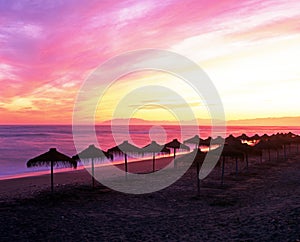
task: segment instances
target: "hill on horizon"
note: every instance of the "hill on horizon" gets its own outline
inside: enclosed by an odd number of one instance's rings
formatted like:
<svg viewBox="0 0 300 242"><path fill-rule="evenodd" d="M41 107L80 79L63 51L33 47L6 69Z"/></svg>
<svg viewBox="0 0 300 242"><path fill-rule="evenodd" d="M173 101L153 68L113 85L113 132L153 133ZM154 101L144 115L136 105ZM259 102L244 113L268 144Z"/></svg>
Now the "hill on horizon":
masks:
<svg viewBox="0 0 300 242"><path fill-rule="evenodd" d="M228 126L300 126L300 116L296 116L298 117L274 117L249 119L233 120L228 120L226 124ZM130 125L178 125L179 123L174 121L160 120L162 121L152 120L146 120L137 118L134 118L130 119L114 119L113 121L115 125L127 125L129 121ZM206 125L211 125L211 120L209 119L198 119L198 120L199 125L208 126ZM194 121L183 121L179 124L184 125L191 125L189 124L196 122ZM112 121L113 120L107 120L99 124L103 125L110 125Z"/></svg>

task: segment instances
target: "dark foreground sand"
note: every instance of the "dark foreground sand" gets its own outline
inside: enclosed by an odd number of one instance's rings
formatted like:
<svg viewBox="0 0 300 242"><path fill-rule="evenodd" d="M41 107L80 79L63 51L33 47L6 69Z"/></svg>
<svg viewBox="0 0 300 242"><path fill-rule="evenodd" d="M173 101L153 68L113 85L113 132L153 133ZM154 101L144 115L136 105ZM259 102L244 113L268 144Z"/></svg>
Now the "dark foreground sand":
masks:
<svg viewBox="0 0 300 242"><path fill-rule="evenodd" d="M202 182L201 197L196 197L196 189L195 168L191 168L183 177L170 187L156 193L141 195L128 195L113 191L98 184L95 190L91 189L90 175L85 171L77 171L65 174L55 174L55 182L61 184L56 186L54 196L49 193L49 176L0 181L1 196L0 207L0 241L30 241L34 240L53 241L182 241L289 241L300 241L300 156L293 155L286 161L279 161L265 162L261 164L252 162L248 172L244 169L235 177L233 166L228 166L225 178L225 187L220 186L220 170L217 166L212 174Z"/></svg>

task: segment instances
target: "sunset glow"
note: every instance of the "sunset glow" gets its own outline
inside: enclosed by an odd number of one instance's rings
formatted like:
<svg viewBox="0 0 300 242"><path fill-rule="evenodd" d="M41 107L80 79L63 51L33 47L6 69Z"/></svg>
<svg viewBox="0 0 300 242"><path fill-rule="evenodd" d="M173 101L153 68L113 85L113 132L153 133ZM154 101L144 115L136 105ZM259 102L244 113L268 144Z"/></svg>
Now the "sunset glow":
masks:
<svg viewBox="0 0 300 242"><path fill-rule="evenodd" d="M279 0L248 0L244 1L232 0L219 1L197 0L143 1L128 0L124 1L45 1L35 2L25 1L0 1L0 124L38 124L71 124L74 102L78 91L86 79L101 63L121 53L146 48L154 48L170 50L185 56L194 61L207 73L217 89L223 102L227 120L275 117L291 117L300 116L300 67L300 2L296 0L287 1ZM100 122L112 118L122 118L122 114L114 116L114 111L120 100L129 92L148 85L161 85L181 94L194 112L196 118L206 119L210 117L205 104L197 95L178 78L166 73L151 71L144 71L123 76L113 84L104 96L97 111L96 120ZM172 120L173 115L162 107L155 106L155 98L171 106L174 112L183 112L182 103L169 97L168 93L147 93L137 103L127 102L121 103L123 110L134 110L133 117L149 120Z"/></svg>

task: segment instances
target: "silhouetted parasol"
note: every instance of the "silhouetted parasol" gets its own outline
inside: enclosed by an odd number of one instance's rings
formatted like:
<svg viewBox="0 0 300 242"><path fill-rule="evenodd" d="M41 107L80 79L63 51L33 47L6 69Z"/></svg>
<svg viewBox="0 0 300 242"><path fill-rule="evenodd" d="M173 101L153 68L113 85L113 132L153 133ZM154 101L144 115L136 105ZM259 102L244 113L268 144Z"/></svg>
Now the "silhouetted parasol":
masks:
<svg viewBox="0 0 300 242"><path fill-rule="evenodd" d="M215 144L219 145L224 144L225 141L223 137L219 136L215 137L217 138L212 139L212 142Z"/></svg>
<svg viewBox="0 0 300 242"><path fill-rule="evenodd" d="M92 170L92 186L94 187L95 182L94 175L94 165L95 161L100 160L111 159L112 161L113 157L113 156L104 151L100 149L95 147L94 145L90 145L90 146L79 153L78 154L73 156L72 158L75 160L79 160L83 162L91 160Z"/></svg>
<svg viewBox="0 0 300 242"><path fill-rule="evenodd" d="M174 150L174 159L175 161L176 154L176 150L178 149L185 150L189 151L190 149L189 147L181 143L176 139L173 139L172 141L166 144L165 143L165 147L169 148L173 148ZM174 164L175 166L175 163Z"/></svg>
<svg viewBox="0 0 300 242"><path fill-rule="evenodd" d="M239 140L244 141L248 141L250 139L249 136L247 136L244 132L243 134L237 137L235 137Z"/></svg>
<svg viewBox="0 0 300 242"><path fill-rule="evenodd" d="M65 167L70 167L77 168L77 163L75 160L68 156L57 151L56 148L49 148L51 149L47 152L29 160L27 163L27 167L42 166L51 166L51 189L52 193L54 188L53 183L53 167L59 165Z"/></svg>
<svg viewBox="0 0 300 242"><path fill-rule="evenodd" d="M222 164L222 170L221 181L221 185L223 185L224 181L225 162L225 158L228 157L235 158L236 166L236 174L238 170L238 158L244 159L244 154L242 151L238 150L231 145L226 144L222 147L221 147L209 152L215 153L213 152L218 152L218 149L223 149L221 155L223 159Z"/></svg>
<svg viewBox="0 0 300 242"><path fill-rule="evenodd" d="M205 158L206 154L207 153L203 152L198 148L199 149L195 149L191 152L182 156L182 157L176 159L177 164L178 163L183 162L191 162L192 159L192 166L195 165L196 165L197 171L197 191L199 196L200 194L200 181L199 177L200 167L202 164Z"/></svg>
<svg viewBox="0 0 300 242"><path fill-rule="evenodd" d="M241 143L241 141L237 138L232 135L230 135L225 139L225 143L227 144L231 144L232 145L237 143Z"/></svg>
<svg viewBox="0 0 300 242"><path fill-rule="evenodd" d="M152 161L153 167L153 172L155 172L155 154L158 153L163 153L170 154L170 150L165 147L164 145L160 145L158 144L154 141L152 141L152 142L141 149L142 152L144 153L148 153L153 155L153 163Z"/></svg>
<svg viewBox="0 0 300 242"><path fill-rule="evenodd" d="M272 135L270 138L271 143L274 145L275 145L280 148L283 147L284 155L285 161L287 157L287 146L289 146L290 147L292 139L291 137L292 133L288 134L282 134L282 133L280 134Z"/></svg>
<svg viewBox="0 0 300 242"><path fill-rule="evenodd" d="M213 138L209 137L203 140L202 141L200 145L206 146L210 149L209 150L211 149L210 144L212 139Z"/></svg>
<svg viewBox="0 0 300 242"><path fill-rule="evenodd" d="M183 143L186 144L195 144L195 148L198 149L200 145L202 145L204 140L202 139L197 135L195 135L195 136L191 138L184 141Z"/></svg>
<svg viewBox="0 0 300 242"><path fill-rule="evenodd" d="M263 135L259 138L264 141L268 141L270 138L270 136L266 134Z"/></svg>
<svg viewBox="0 0 300 242"><path fill-rule="evenodd" d="M271 160L271 155L270 151L273 150L277 150L282 146L278 144L274 144L276 143L270 141L266 141L260 140L259 143L254 146L254 148L263 151L261 150L266 150L268 151L269 161Z"/></svg>
<svg viewBox="0 0 300 242"><path fill-rule="evenodd" d="M131 144L127 141L124 141L123 143L119 145L112 148L108 149L108 154L123 154L125 159L125 171L127 174L128 170L128 162L127 158L128 154L138 154L142 153L142 150L138 147L135 146Z"/></svg>
<svg viewBox="0 0 300 242"><path fill-rule="evenodd" d="M300 136L296 135L298 136L293 137L292 142L292 143L296 144L297 148L297 154L299 154L299 148L300 140Z"/></svg>
<svg viewBox="0 0 300 242"><path fill-rule="evenodd" d="M249 155L253 155L262 156L262 154L261 150L257 149L254 148L254 147L244 143L237 143L232 146L235 148L235 149L240 151L244 153L245 154L246 162L246 167L248 170L249 166L249 161L248 159Z"/></svg>
<svg viewBox="0 0 300 242"><path fill-rule="evenodd" d="M254 135L249 138L251 141L259 141L260 140L260 136L257 134Z"/></svg>

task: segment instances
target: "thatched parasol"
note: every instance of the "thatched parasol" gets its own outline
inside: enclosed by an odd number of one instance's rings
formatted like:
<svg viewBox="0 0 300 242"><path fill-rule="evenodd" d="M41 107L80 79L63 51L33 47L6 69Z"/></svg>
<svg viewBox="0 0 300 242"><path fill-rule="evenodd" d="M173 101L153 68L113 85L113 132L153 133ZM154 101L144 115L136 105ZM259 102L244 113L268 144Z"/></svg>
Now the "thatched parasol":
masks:
<svg viewBox="0 0 300 242"><path fill-rule="evenodd" d="M196 135L192 137L193 138L188 139L183 142L185 144L195 144L195 148L198 149L200 145L202 145L204 140L199 137L199 135Z"/></svg>
<svg viewBox="0 0 300 242"><path fill-rule="evenodd" d="M232 145L237 143L241 143L241 141L237 138L232 135L230 135L226 138L225 139L225 143L227 144L231 144Z"/></svg>
<svg viewBox="0 0 300 242"><path fill-rule="evenodd" d="M211 146L210 142L211 144L212 139L213 138L209 137L203 140L202 141L200 145L207 146L210 151L211 149L210 144Z"/></svg>
<svg viewBox="0 0 300 242"><path fill-rule="evenodd" d="M260 138L262 139L260 140L267 141L270 139L270 136L266 134L262 135Z"/></svg>
<svg viewBox="0 0 300 242"><path fill-rule="evenodd" d="M142 152L145 153L152 154L153 156L152 164L153 172L155 172L155 154L157 153L161 153L170 154L170 150L165 147L164 145L160 145L158 144L154 141L152 141L152 142L141 149Z"/></svg>
<svg viewBox="0 0 300 242"><path fill-rule="evenodd" d="M60 166L77 168L77 161L76 161L70 157L57 151L56 148L49 148L51 149L47 152L29 160L27 163L27 167L42 166L51 166L51 190L53 193L53 167L56 166L60 165Z"/></svg>
<svg viewBox="0 0 300 242"><path fill-rule="evenodd" d="M142 153L142 150L138 147L131 144L127 141L124 141L123 143L119 145L112 148L108 149L107 153L110 154L123 154L125 159L125 171L127 174L128 170L128 162L127 158L128 154L138 154Z"/></svg>
<svg viewBox="0 0 300 242"><path fill-rule="evenodd" d="M295 144L296 144L297 148L297 154L299 154L299 148L300 140L300 136L296 135L296 136L292 138L292 143Z"/></svg>
<svg viewBox="0 0 300 242"><path fill-rule="evenodd" d="M277 150L282 146L279 144L274 143L276 142L270 141L266 141L260 140L259 143L254 146L254 148L263 151L261 150L266 150L268 151L269 161L271 160L271 152L269 151L274 150L278 151Z"/></svg>
<svg viewBox="0 0 300 242"><path fill-rule="evenodd" d="M215 137L217 138L212 139L212 143L215 144L221 145L224 144L224 140L225 141L223 137L219 136Z"/></svg>
<svg viewBox="0 0 300 242"><path fill-rule="evenodd" d="M246 140L246 141L250 140L250 137L248 136L244 133L242 135L235 137L238 139L242 141L243 139L243 141Z"/></svg>
<svg viewBox="0 0 300 242"><path fill-rule="evenodd" d="M198 147L197 149L195 149L191 152L187 154L184 155L176 160L177 163L181 162L185 162L189 161L189 163L192 159L192 166L196 164L197 172L197 191L199 196L200 194L200 181L199 177L200 167L205 159L206 153L201 151Z"/></svg>
<svg viewBox="0 0 300 242"><path fill-rule="evenodd" d="M235 149L240 151L244 153L245 154L246 162L246 167L248 171L249 165L249 161L248 159L249 155L256 155L261 157L262 155L262 154L261 150L255 149L254 147L244 143L237 143L232 146L235 148Z"/></svg>
<svg viewBox="0 0 300 242"><path fill-rule="evenodd" d="M76 160L79 160L83 162L89 160L91 160L92 168L92 186L94 187L95 182L94 175L94 162L98 160L113 159L113 156L104 151L100 149L95 147L96 146L92 144L87 148L82 151L76 155L75 154L72 158Z"/></svg>
<svg viewBox="0 0 300 242"><path fill-rule="evenodd" d="M223 147L221 147L209 152L215 153L216 151L218 155L218 149L222 149L222 151L221 155L223 159L222 164L222 170L221 181L221 185L223 185L224 181L225 163L226 156L227 157L235 158L236 166L236 174L238 171L238 158L244 159L244 153L241 151L237 149L232 145L225 144Z"/></svg>
<svg viewBox="0 0 300 242"><path fill-rule="evenodd" d="M254 135L249 138L249 139L254 142L255 141L259 141L260 140L260 136L257 134Z"/></svg>
<svg viewBox="0 0 300 242"><path fill-rule="evenodd" d="M177 139L173 139L172 141L166 144L165 143L165 147L169 148L173 148L174 152L174 161L176 157L176 150L179 149L185 150L189 151L190 149L189 147L179 142ZM175 166L175 161L174 164Z"/></svg>
<svg viewBox="0 0 300 242"><path fill-rule="evenodd" d="M291 144L292 140L291 136L293 135L292 133L286 134L282 134L283 133L279 134L273 135L270 137L270 140L272 143L273 144L283 148L284 156L285 161L287 157L287 145L291 150Z"/></svg>

